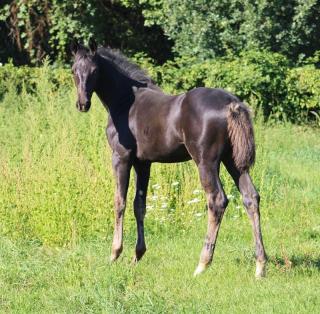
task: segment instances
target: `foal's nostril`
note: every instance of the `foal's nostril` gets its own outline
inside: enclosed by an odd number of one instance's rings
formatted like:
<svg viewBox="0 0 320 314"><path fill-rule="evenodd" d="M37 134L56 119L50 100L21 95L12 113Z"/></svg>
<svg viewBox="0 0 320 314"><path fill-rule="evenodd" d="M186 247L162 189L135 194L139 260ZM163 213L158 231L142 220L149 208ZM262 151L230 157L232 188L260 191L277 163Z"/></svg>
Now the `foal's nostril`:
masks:
<svg viewBox="0 0 320 314"><path fill-rule="evenodd" d="M84 108L84 111L88 111L90 109L91 103L92 102L88 101L85 103L83 110Z"/></svg>
<svg viewBox="0 0 320 314"><path fill-rule="evenodd" d="M76 103L76 107L79 111L83 111L85 107L85 105L82 105L78 100Z"/></svg>
<svg viewBox="0 0 320 314"><path fill-rule="evenodd" d="M86 112L90 109L91 103L90 101L86 101L83 105L81 102L77 101L76 104L77 109L82 112Z"/></svg>

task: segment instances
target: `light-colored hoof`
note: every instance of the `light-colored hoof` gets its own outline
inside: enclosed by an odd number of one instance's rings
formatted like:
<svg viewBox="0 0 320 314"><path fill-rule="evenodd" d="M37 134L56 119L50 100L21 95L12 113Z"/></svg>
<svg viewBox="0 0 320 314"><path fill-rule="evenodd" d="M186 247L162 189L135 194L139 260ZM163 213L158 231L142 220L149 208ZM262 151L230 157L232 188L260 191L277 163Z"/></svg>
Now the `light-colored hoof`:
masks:
<svg viewBox="0 0 320 314"><path fill-rule="evenodd" d="M255 275L256 279L263 279L261 278L265 277L266 273L266 264L265 260L264 262L257 261L256 264L256 271Z"/></svg>
<svg viewBox="0 0 320 314"><path fill-rule="evenodd" d="M112 263L116 261L118 257L114 254L111 254L110 258L110 262Z"/></svg>
<svg viewBox="0 0 320 314"><path fill-rule="evenodd" d="M194 277L198 276L199 275L205 271L207 267L207 265L203 263L200 262L197 267L194 273Z"/></svg>
<svg viewBox="0 0 320 314"><path fill-rule="evenodd" d="M116 253L111 253L110 260L110 262L114 262L119 258L120 254L119 252L114 252Z"/></svg>
<svg viewBox="0 0 320 314"><path fill-rule="evenodd" d="M138 264L138 260L136 256L133 256L131 263L132 266L136 266Z"/></svg>
<svg viewBox="0 0 320 314"><path fill-rule="evenodd" d="M110 261L110 262L114 262L118 259L122 252L123 248L122 245L121 247L116 249L112 248L111 252Z"/></svg>

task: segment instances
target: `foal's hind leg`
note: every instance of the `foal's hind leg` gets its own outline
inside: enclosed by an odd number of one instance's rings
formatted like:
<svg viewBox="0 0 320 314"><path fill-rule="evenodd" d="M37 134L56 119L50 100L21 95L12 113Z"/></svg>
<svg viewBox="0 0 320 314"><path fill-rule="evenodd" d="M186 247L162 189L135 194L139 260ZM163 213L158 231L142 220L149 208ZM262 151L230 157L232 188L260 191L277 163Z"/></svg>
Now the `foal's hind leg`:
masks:
<svg viewBox="0 0 320 314"><path fill-rule="evenodd" d="M240 173L236 167L231 159L227 159L224 163L228 171L233 178L239 190L242 195L244 205L246 209L252 225L255 242L256 266L256 277L259 278L265 276L265 266L267 259L264 247L261 230L260 223L260 216L259 207L260 197L253 184L250 176L248 172Z"/></svg>
<svg viewBox="0 0 320 314"><path fill-rule="evenodd" d="M138 161L134 163L134 167L136 174L136 193L134 201L134 212L136 220L137 228L137 240L134 259L133 257L133 262L136 262L141 259L144 254L146 250L145 240L144 235L144 220L146 208L146 201L147 191L150 174L150 163L143 163Z"/></svg>
<svg viewBox="0 0 320 314"><path fill-rule="evenodd" d="M121 159L117 153L114 152L112 162L113 160L113 166L114 174L116 178L115 206L115 218L114 233L112 247L112 251L110 259L111 261L115 261L120 255L122 251L123 247L123 222L126 204L126 199L129 181L131 165L128 160Z"/></svg>
<svg viewBox="0 0 320 314"><path fill-rule="evenodd" d="M205 241L204 246L201 253L200 258L199 264L194 274L195 276L199 274L205 270L207 266L211 263L213 256L216 241L220 225L225 209L227 206L228 201L223 189L221 183L219 176L219 162L215 162L214 164L209 164L203 161L198 164L199 171L201 183L206 193L208 209L208 224L207 233Z"/></svg>

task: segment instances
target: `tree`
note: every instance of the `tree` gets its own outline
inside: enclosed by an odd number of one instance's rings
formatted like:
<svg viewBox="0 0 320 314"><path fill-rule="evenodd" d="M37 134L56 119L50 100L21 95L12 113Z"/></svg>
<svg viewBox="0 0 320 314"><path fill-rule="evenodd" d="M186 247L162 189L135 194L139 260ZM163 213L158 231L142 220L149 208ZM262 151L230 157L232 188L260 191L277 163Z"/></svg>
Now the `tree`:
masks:
<svg viewBox="0 0 320 314"><path fill-rule="evenodd" d="M37 64L47 55L58 62L63 63L67 62L70 58L68 46L72 37L85 41L91 36L95 36L99 43L122 49L129 53L136 52L145 52L160 62L165 60L170 56L171 44L164 36L162 30L159 26L144 28L144 19L138 1L130 0L63 0L41 0L6 0L0 7L0 27L7 35L3 35L6 48L10 47L14 52L14 58L22 63L30 63ZM0 50L0 58L4 59L8 58L7 49Z"/></svg>
<svg viewBox="0 0 320 314"><path fill-rule="evenodd" d="M174 51L179 55L195 55L202 58L221 56L231 52L236 54L245 49L251 48L266 49L288 55L293 59L298 58L299 53L304 53L308 56L320 49L320 43L318 39L320 32L320 0L222 0L218 1L212 0L140 0L147 25L160 25L164 30L166 35L174 41Z"/></svg>
<svg viewBox="0 0 320 314"><path fill-rule="evenodd" d="M73 36L85 41L93 34L101 44L122 49L127 53L143 52L162 63L172 56L171 51L177 56L195 56L200 59L212 58L232 54L238 54L242 51L253 48L279 52L288 56L294 61L298 60L302 54L308 57L320 48L320 0L168 0L12 0L2 0L0 6L0 61L6 60L9 56L13 56L16 63L39 63L46 54L61 64L69 61L68 44Z"/></svg>

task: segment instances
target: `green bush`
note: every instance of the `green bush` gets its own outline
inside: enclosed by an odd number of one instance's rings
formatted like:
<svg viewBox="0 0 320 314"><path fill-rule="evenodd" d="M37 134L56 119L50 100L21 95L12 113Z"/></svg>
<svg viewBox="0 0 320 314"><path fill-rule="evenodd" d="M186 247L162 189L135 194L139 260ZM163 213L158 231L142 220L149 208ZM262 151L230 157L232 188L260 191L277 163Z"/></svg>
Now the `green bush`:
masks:
<svg viewBox="0 0 320 314"><path fill-rule="evenodd" d="M239 58L232 60L228 60L221 62L216 62L209 70L207 79L205 80L206 86L214 86L224 88L235 94L244 101L248 102L251 106L256 108L260 107L266 117L270 116L275 110L285 100L286 91L285 80L288 68L288 63L285 57L279 54L273 54L265 52L247 51L249 52L243 52Z"/></svg>
<svg viewBox="0 0 320 314"><path fill-rule="evenodd" d="M276 121L281 120L296 122L306 122L315 118L310 114L311 110L317 113L320 109L320 70L313 65L307 65L297 68L291 68L289 62L283 55L264 51L245 51L238 57L231 57L209 60L200 62L194 57L189 58L185 57L170 61L160 67L157 67L157 73L158 83L163 87L165 91L172 93L179 93L200 86L223 88L235 94L241 99L246 102L255 110L261 109L265 117Z"/></svg>
<svg viewBox="0 0 320 314"><path fill-rule="evenodd" d="M2 99L7 91L10 89L9 86L12 86L16 89L17 93L21 93L22 89L26 89L27 92L32 93L35 89L38 83L40 78L43 79L42 71L46 71L46 78L48 82L52 83L54 89L63 88L68 88L72 83L71 72L63 68L54 68L48 66L48 61L44 62L45 67L31 67L25 66L15 67L12 63L8 63L0 67L0 99Z"/></svg>
<svg viewBox="0 0 320 314"><path fill-rule="evenodd" d="M286 106L291 110L285 110L291 113L289 119L297 121L305 121L310 116L310 112L320 112L320 70L316 69L314 65L307 65L302 67L294 68L288 71L288 74L286 80L287 91Z"/></svg>
<svg viewBox="0 0 320 314"><path fill-rule="evenodd" d="M235 58L231 57L207 60L202 62L197 61L197 59L192 57L183 57L179 58L174 61L169 61L161 67L156 67L158 82L165 90L171 93L179 93L200 86L223 88L237 95L241 99L249 103L254 107L261 107L266 118L278 110L285 101L286 95L286 78L288 69L288 62L286 58L279 54L264 52L248 51L242 53L240 57Z"/></svg>
<svg viewBox="0 0 320 314"><path fill-rule="evenodd" d="M316 68L314 64L309 64L298 67L292 68L286 58L280 54L263 51L245 51L238 57L229 57L200 61L193 57L182 57L168 62L161 66L156 66L152 59L143 54L138 54L133 58L142 68L146 69L158 84L168 93L176 94L201 86L223 88L235 94L241 99L246 102L255 110L261 109L265 118L276 120L285 120L300 123L313 120L320 110L320 70ZM15 87L19 94L24 88L29 92L33 91L39 82L44 76L42 72L46 71L45 76L49 82L53 84L53 89L60 89L69 88L73 84L70 72L68 69L50 67L47 61L44 67L14 67L11 63L0 67L0 99L4 96L10 85ZM315 115L309 114L316 111Z"/></svg>

